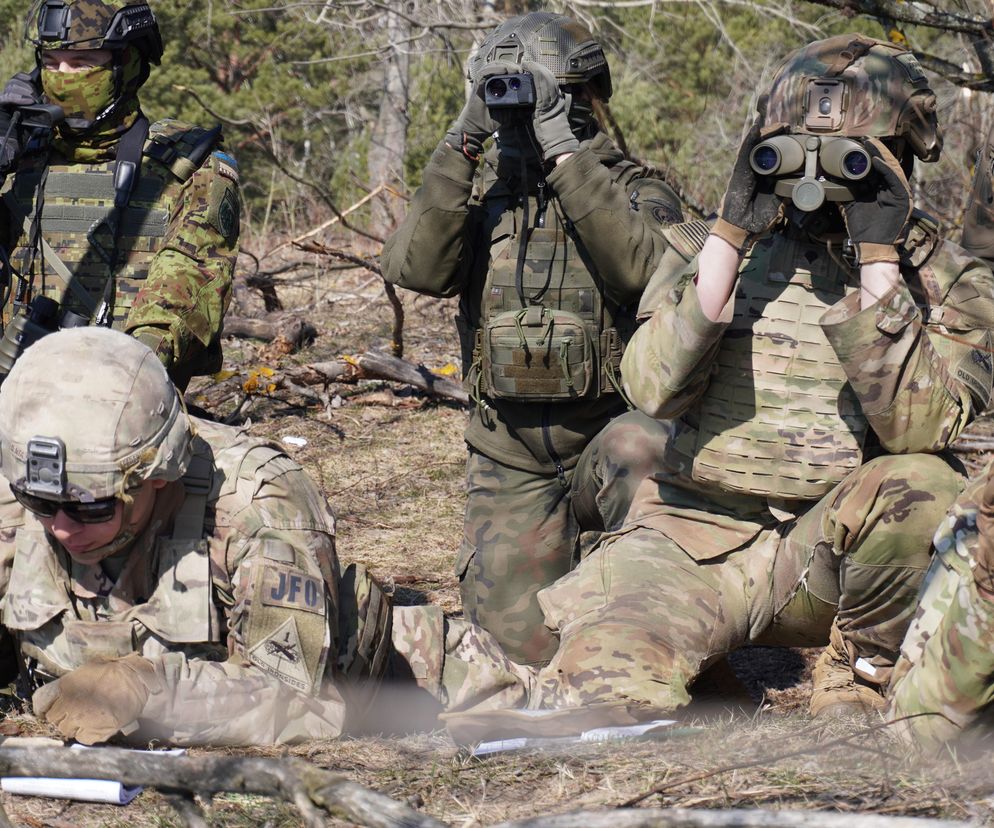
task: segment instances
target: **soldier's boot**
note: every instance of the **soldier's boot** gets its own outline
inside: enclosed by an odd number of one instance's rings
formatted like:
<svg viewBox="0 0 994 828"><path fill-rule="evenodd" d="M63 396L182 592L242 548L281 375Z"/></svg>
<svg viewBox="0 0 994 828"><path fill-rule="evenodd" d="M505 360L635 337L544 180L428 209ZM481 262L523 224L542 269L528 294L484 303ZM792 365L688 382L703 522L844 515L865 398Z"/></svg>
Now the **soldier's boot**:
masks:
<svg viewBox="0 0 994 828"><path fill-rule="evenodd" d="M825 718L838 718L847 716L872 714L883 709L885 700L878 685L873 684L856 674L852 666L855 656L853 648L847 646L838 629L833 623L829 644L817 659L812 675L813 689L808 711L812 717Z"/></svg>

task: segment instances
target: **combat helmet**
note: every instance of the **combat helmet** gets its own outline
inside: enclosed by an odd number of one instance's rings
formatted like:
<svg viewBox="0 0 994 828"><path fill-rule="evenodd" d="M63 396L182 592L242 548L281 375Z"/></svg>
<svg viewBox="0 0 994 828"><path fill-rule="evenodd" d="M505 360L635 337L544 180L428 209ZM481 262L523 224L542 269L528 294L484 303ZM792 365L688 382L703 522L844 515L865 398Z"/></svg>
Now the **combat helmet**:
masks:
<svg viewBox="0 0 994 828"><path fill-rule="evenodd" d="M184 474L192 453L193 429L179 395L157 356L141 342L123 333L100 327L81 327L51 333L30 346L19 359L0 389L0 470L15 489L49 500L87 503L108 498L128 498L147 479L176 480Z"/></svg>
<svg viewBox="0 0 994 828"><path fill-rule="evenodd" d="M159 65L163 52L163 44L157 22L149 3L130 0L36 0L26 18L25 37L39 50L107 49L118 52L128 46L134 46L146 61Z"/></svg>
<svg viewBox="0 0 994 828"><path fill-rule="evenodd" d="M821 136L904 138L913 155L926 162L937 161L942 147L942 135L936 116L936 97L921 66L915 56L904 47L858 34L844 34L812 43L790 54L779 68L772 83L766 105L765 124L785 124L791 133Z"/></svg>
<svg viewBox="0 0 994 828"><path fill-rule="evenodd" d="M612 95L612 83L608 63L602 47L589 30L575 20L565 15L546 12L536 12L508 19L487 35L478 48L469 64L468 73L470 80L475 79L479 69L486 64L498 61L518 63L526 59L542 64L552 72L561 86L590 83L599 98L605 101Z"/></svg>

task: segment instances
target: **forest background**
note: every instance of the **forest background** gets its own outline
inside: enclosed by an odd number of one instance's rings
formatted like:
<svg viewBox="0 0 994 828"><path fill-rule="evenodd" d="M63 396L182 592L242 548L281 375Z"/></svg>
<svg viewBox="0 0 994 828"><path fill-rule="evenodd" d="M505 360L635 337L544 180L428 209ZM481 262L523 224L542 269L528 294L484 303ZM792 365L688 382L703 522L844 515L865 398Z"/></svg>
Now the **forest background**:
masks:
<svg viewBox="0 0 994 828"><path fill-rule="evenodd" d="M938 164L917 164L914 196L955 241L977 156L994 118L994 0L816 0L579 0L544 3L466 0L152 0L167 48L141 95L147 115L209 126L222 121L228 150L239 158L243 196L242 247L226 332L234 333L236 318L296 331L298 351L245 338L266 326L247 324L225 342L225 371L194 383L186 397L220 418L284 443L319 483L337 513L340 556L369 565L398 603L435 603L451 614L460 610L454 564L462 526L465 406L400 385L355 378L370 352L403 350L411 372L434 383L459 372L453 301L387 294L376 272L380 247L402 215L429 156L463 105L466 59L485 32L510 15L538 9L564 11L584 21L608 51L615 91L601 122L629 153L658 167L684 198L688 217L716 209L738 144L777 65L789 51L817 38L852 30L910 45L931 75L946 145ZM823 724L806 718L811 653L754 648L732 657L732 667L748 692L747 716L706 715L704 729L674 740L472 760L441 733L393 739L369 738L299 746L291 753L376 789L449 824L476 825L564 810L639 805L809 809L994 821L989 756L924 764L876 726ZM18 825L180 825L165 798L145 795L127 810L4 796L2 802ZM294 806L242 795L215 798L209 812L211 825L300 825ZM0 79L32 65L31 50L22 42L26 0L0 0ZM972 457L994 445L988 434L957 442ZM580 818L568 825L628 824ZM39 725L28 719L12 726L32 733ZM817 825L801 815L778 824Z"/></svg>
<svg viewBox="0 0 994 828"><path fill-rule="evenodd" d="M918 203L950 226L958 224L976 151L991 118L990 94L973 90L992 89L990 0L958 0L937 4L883 0L634 0L535 3L518 0L409 0L386 3L368 0L152 0L166 44L165 56L142 93L144 108L153 119L168 116L206 125L223 120L229 146L241 164L245 207L242 233L248 238L306 229L353 203L382 182L403 195L417 186L423 165L463 103L465 61L484 32L506 16L539 9L565 11L584 21L607 48L616 91L602 120L632 155L660 167L686 198L691 214L715 209L737 144L776 65L788 51L816 38L851 30L910 44L933 74L947 146L939 164L919 167ZM22 43L24 0L0 0L0 76L31 65L30 49ZM370 254L403 213L403 199L389 195L371 200L345 223L376 237L367 241Z"/></svg>

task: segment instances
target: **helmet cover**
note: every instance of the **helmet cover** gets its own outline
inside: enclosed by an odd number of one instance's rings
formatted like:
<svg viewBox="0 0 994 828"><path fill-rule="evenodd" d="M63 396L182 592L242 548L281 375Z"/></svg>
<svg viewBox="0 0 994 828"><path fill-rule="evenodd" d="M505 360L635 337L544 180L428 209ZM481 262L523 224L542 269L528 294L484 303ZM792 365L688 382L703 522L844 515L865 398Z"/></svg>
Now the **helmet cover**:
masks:
<svg viewBox="0 0 994 828"><path fill-rule="evenodd" d="M613 94L609 66L602 47L589 30L572 18L564 15L546 12L535 12L507 20L487 35L471 58L468 69L469 80L474 80L482 66L497 61L516 63L526 60L540 63L551 71L561 86L591 82L598 97L606 101Z"/></svg>
<svg viewBox="0 0 994 828"><path fill-rule="evenodd" d="M825 136L904 138L915 155L923 161L937 161L942 147L942 133L936 117L936 97L920 64L914 54L902 46L856 34L846 34L814 42L791 53L780 66L773 80L766 104L765 125L785 124L791 133Z"/></svg>
<svg viewBox="0 0 994 828"><path fill-rule="evenodd" d="M180 397L157 356L146 345L123 333L96 326L61 330L43 337L23 352L0 389L0 471L14 484L52 499L91 501L109 497L123 497L149 479L176 480L184 474L192 452L193 428ZM31 464L36 461L28 443L54 445L63 444L60 491L54 491L51 479L40 480L35 487Z"/></svg>

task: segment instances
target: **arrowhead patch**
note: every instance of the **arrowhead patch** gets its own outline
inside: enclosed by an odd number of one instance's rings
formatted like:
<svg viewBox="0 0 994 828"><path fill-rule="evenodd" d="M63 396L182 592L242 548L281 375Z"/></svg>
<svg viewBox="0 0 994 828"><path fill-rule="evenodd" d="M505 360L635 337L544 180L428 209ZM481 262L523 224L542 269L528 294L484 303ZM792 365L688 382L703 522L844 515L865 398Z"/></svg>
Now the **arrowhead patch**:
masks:
<svg viewBox="0 0 994 828"><path fill-rule="evenodd" d="M273 632L249 651L250 660L269 674L277 678L290 686L308 694L311 689L311 680L300 642L297 626L294 617L289 617Z"/></svg>

